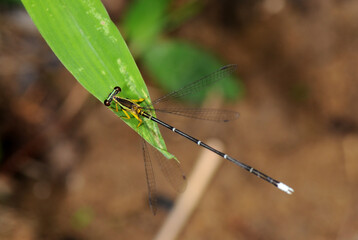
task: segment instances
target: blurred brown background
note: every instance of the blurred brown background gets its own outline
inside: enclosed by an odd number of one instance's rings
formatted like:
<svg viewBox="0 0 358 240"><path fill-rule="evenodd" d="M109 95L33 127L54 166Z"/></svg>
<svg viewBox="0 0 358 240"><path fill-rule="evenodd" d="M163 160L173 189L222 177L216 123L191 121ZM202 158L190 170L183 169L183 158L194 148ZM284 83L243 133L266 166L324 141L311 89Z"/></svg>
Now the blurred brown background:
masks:
<svg viewBox="0 0 358 240"><path fill-rule="evenodd" d="M296 190L291 197L228 162L222 165L200 203L178 239L358 239L358 213L356 188L358 183L358 114L357 64L358 56L358 2L351 0L271 0L239 1L224 0L219 1L203 1L203 9L171 34L177 38L187 40L211 51L226 62L238 64L238 75L245 84L246 94L243 100L222 106L240 112L240 120L227 124L198 123L191 120L170 118L170 123L203 140L213 137L223 140L227 153L287 184ZM163 199L158 215L153 218L147 203L147 192L139 137L118 118L86 92L59 62L39 34L21 4L2 4L0 20L0 168L0 239L153 239L168 213L168 205L177 196L158 173L158 187ZM169 148L179 159L188 175L201 149L189 142L162 129ZM113 20L120 23L130 1L105 0L105 5ZM151 87L151 79L142 71L153 97L158 97L161 91ZM187 0L173 1L172 8L177 8Z"/></svg>

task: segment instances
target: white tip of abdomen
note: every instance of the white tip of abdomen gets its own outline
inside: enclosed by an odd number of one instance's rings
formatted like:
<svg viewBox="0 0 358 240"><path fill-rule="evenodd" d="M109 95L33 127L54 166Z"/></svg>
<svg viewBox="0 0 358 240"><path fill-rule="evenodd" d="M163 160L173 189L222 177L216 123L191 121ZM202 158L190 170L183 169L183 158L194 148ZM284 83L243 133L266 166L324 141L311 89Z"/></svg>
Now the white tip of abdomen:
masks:
<svg viewBox="0 0 358 240"><path fill-rule="evenodd" d="M285 184L280 182L277 186L279 189L287 193L287 194L291 194L295 191L294 190Z"/></svg>

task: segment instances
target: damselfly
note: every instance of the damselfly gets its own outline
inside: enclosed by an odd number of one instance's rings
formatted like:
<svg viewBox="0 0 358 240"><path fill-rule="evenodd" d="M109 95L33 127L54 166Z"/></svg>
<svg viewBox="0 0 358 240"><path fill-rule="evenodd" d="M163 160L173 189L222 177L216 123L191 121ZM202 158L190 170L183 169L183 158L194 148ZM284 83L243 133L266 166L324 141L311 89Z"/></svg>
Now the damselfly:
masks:
<svg viewBox="0 0 358 240"><path fill-rule="evenodd" d="M114 109L117 111L121 110L125 114L125 118L130 119L131 116L138 120L138 129L143 123L142 117L146 118L188 139L196 144L209 150L228 160L269 183L288 194L292 194L294 190L285 184L272 178L258 170L246 164L241 162L222 152L189 135L151 115L151 111L163 111L152 107L142 106L141 104L146 100L142 98L138 99L128 99L117 95L121 92L121 88L116 86L104 101L104 104L109 107L114 102ZM222 79L227 76L236 69L236 65L229 65L221 68L215 72L207 76L187 85L176 91L170 93L154 101L153 100L153 105L160 102L185 96L194 92L217 81ZM150 160L150 156L145 153L144 156L148 190L149 192L149 201L154 215L156 211L156 201L154 192L155 188L155 183L151 164ZM207 115L205 119L221 121L227 121L238 116L236 112L222 110L206 109L197 109ZM191 117L201 118L202 114L197 114L196 110L171 109L169 112L175 114ZM170 165L176 166L177 162L173 159L161 161L165 166L172 162ZM184 174L181 178L185 179ZM145 151L145 144L143 147Z"/></svg>

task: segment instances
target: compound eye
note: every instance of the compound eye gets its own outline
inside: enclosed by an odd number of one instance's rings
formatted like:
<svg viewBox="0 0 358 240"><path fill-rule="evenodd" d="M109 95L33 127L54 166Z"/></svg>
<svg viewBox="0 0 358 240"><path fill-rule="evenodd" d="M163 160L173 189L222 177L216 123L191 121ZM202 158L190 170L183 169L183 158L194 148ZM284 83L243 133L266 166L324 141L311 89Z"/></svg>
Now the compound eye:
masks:
<svg viewBox="0 0 358 240"><path fill-rule="evenodd" d="M119 92L121 92L121 88L118 86L117 86L113 89Z"/></svg>
<svg viewBox="0 0 358 240"><path fill-rule="evenodd" d="M106 106L110 106L110 101L106 99L104 102L105 107Z"/></svg>

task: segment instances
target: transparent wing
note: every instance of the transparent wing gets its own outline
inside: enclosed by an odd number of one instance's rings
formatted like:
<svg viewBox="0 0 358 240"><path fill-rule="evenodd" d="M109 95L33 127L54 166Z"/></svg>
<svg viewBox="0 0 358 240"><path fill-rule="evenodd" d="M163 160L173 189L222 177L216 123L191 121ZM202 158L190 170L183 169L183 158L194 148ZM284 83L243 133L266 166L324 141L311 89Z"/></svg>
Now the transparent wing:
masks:
<svg viewBox="0 0 358 240"><path fill-rule="evenodd" d="M143 140L142 142L142 146L144 162L148 191L149 204L152 211L154 215L156 215L157 207L157 200L156 185L154 173L150 156L147 146L146 142Z"/></svg>
<svg viewBox="0 0 358 240"><path fill-rule="evenodd" d="M153 101L153 105L157 104L157 103L166 101L170 99L174 99L182 97L191 94L200 90L207 86L216 82L226 77L231 75L232 72L236 70L237 66L238 65L227 65L212 73L204 77L185 86L181 88L180 89L167 94Z"/></svg>
<svg viewBox="0 0 358 240"><path fill-rule="evenodd" d="M164 113L174 114L185 117L197 119L213 121L220 122L226 122L237 119L238 118L240 114L239 113L234 111L217 109L203 108L163 108L158 109L156 108L154 109L150 109L151 111L154 110L157 112Z"/></svg>
<svg viewBox="0 0 358 240"><path fill-rule="evenodd" d="M154 172L151 159L155 158L157 160L160 167L164 175L171 185L177 192L181 192L185 190L186 186L186 177L181 168L179 163L174 159L168 159L152 146L148 146L146 142L142 139L142 146L144 163L147 183L149 204L152 211L154 215L156 215L157 209L157 197L156 184Z"/></svg>
<svg viewBox="0 0 358 240"><path fill-rule="evenodd" d="M158 163L164 175L174 189L178 192L182 192L185 190L186 186L186 177L179 163L174 159L168 159L161 154L160 152L153 148L154 154L155 152L155 157L158 161Z"/></svg>

